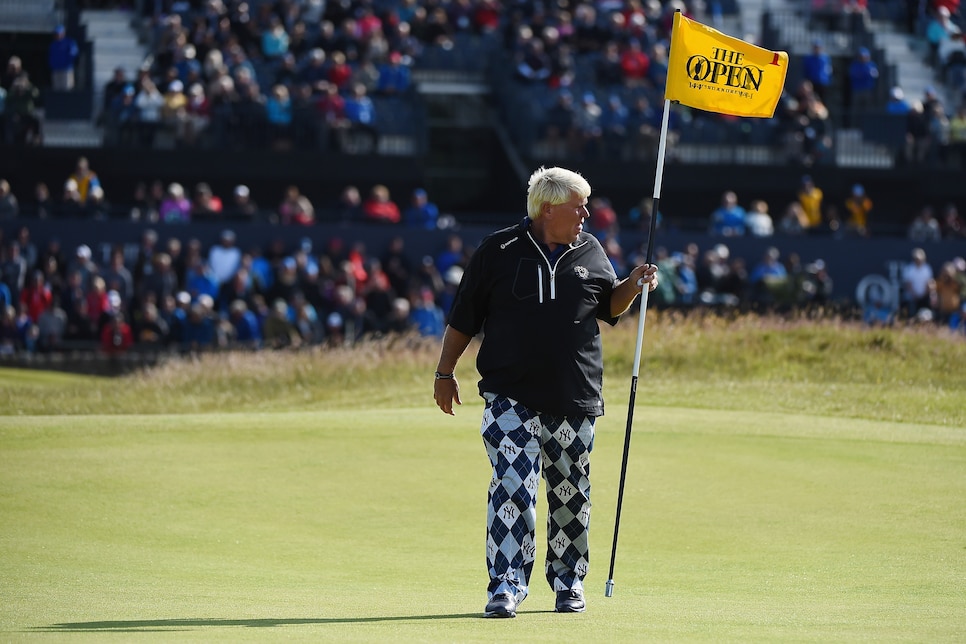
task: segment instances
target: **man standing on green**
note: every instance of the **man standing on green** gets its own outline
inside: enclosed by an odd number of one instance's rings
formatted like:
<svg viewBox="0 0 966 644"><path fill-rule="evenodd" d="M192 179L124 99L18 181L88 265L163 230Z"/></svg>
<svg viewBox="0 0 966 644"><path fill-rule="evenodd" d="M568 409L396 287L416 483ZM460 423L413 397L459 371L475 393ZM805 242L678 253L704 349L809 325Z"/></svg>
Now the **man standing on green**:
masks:
<svg viewBox="0 0 966 644"><path fill-rule="evenodd" d="M473 337L484 332L477 360L480 393L486 402L481 432L493 470L488 496L486 555L489 577L486 617L515 617L517 605L525 599L535 558L536 498L541 469L547 484L548 516L546 579L556 593L556 612L584 612L583 581L588 571L590 502L589 456L593 446L595 420L605 412L602 397L603 358L598 319L614 325L646 285L650 291L657 287L656 266L636 266L627 278L619 281L599 241L583 229L591 187L580 174L560 168L541 168L530 176L526 218L519 224L490 234L474 253L457 292L444 335L434 388L434 400L444 413L453 414L453 403L462 404L454 368Z"/></svg>

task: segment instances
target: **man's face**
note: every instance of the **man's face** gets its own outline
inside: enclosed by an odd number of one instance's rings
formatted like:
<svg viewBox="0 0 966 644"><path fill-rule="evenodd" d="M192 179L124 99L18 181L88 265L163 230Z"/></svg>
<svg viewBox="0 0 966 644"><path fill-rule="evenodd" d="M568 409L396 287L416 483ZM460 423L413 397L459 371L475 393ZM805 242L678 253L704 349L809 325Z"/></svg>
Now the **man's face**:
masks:
<svg viewBox="0 0 966 644"><path fill-rule="evenodd" d="M547 242L561 244L570 244L575 242L582 231L584 220L590 216L587 206L587 198L573 195L569 201L559 204L545 206Z"/></svg>

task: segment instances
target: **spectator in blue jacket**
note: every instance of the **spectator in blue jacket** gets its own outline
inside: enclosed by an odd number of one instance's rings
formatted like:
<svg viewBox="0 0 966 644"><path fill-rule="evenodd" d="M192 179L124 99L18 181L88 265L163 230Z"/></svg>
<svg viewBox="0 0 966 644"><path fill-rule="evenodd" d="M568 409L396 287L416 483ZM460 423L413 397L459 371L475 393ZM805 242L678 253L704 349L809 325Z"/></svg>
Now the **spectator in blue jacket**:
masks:
<svg viewBox="0 0 966 644"><path fill-rule="evenodd" d="M413 191L411 201L411 205L404 211L404 221L408 227L430 230L436 230L439 211L437 205L429 201L427 193L423 188L418 188Z"/></svg>
<svg viewBox="0 0 966 644"><path fill-rule="evenodd" d="M727 191L723 194L721 205L711 214L711 234L725 236L744 236L746 227L745 218L747 213L738 203L736 194L732 191Z"/></svg>
<svg viewBox="0 0 966 644"><path fill-rule="evenodd" d="M59 24L54 31L54 39L49 47L49 65L52 76L52 86L54 90L63 91L71 91L74 87L74 69L79 53L79 49L75 40L67 36L65 27Z"/></svg>
<svg viewBox="0 0 966 644"><path fill-rule="evenodd" d="M210 310L204 303L196 302L190 306L182 331L181 342L181 349L186 352L197 352L212 348L215 343L215 335L214 320Z"/></svg>
<svg viewBox="0 0 966 644"><path fill-rule="evenodd" d="M207 264L200 257L195 259L192 265L187 268L185 279L185 288L192 297L192 301L196 301L202 296L208 296L213 300L218 294L218 284Z"/></svg>
<svg viewBox="0 0 966 644"><path fill-rule="evenodd" d="M885 106L887 113L895 115L907 115L910 111L910 105L905 99L903 90L898 86L894 86L890 92L890 96Z"/></svg>
<svg viewBox="0 0 966 644"><path fill-rule="evenodd" d="M403 62L402 55L398 52L393 52L389 55L388 62L379 67L379 76L376 88L377 94L392 95L398 95L405 94L410 89L411 83L411 75L409 66Z"/></svg>
<svg viewBox="0 0 966 644"><path fill-rule="evenodd" d="M277 15L272 15L270 19L270 23L267 29L262 33L261 40L261 45L263 56L270 61L274 61L279 59L287 53L289 49L290 37L281 21Z"/></svg>
<svg viewBox="0 0 966 644"><path fill-rule="evenodd" d="M238 345L254 348L260 348L262 341L262 334L258 319L253 312L249 310L248 306L244 300L238 299L231 303L229 311L229 320L233 330L234 340Z"/></svg>
<svg viewBox="0 0 966 644"><path fill-rule="evenodd" d="M858 51L856 57L849 66L849 87L851 95L851 106L853 110L861 110L875 106L875 93L879 77L879 71L876 63L872 60L870 50L862 46Z"/></svg>
<svg viewBox="0 0 966 644"><path fill-rule="evenodd" d="M428 288L424 288L414 297L410 315L410 319L421 336L442 337L446 324L445 315L441 308L436 304L433 291Z"/></svg>
<svg viewBox="0 0 966 644"><path fill-rule="evenodd" d="M754 285L761 282L776 281L780 281L787 278L787 271L784 265L779 261L780 257L780 253L776 247L769 247L764 254L761 260L754 268L749 277L750 283Z"/></svg>
<svg viewBox="0 0 966 644"><path fill-rule="evenodd" d="M367 94L366 86L361 83L355 83L352 87L351 95L346 98L344 108L345 116L349 123L350 130L363 132L371 141L371 148L374 152L378 146L378 131L376 125L376 113L373 101Z"/></svg>
<svg viewBox="0 0 966 644"><path fill-rule="evenodd" d="M748 281L750 288L751 299L761 305L771 306L778 304L787 303L790 292L789 273L781 259L779 249L770 246L765 252L759 262L750 273Z"/></svg>
<svg viewBox="0 0 966 644"><path fill-rule="evenodd" d="M293 115L293 104L287 87L280 84L273 87L265 103L266 114L269 125L271 141L276 148L288 146L291 142Z"/></svg>
<svg viewBox="0 0 966 644"><path fill-rule="evenodd" d="M833 79L833 66L831 58L824 50L821 40L814 40L812 46L812 52L803 58L803 77L812 83L814 91L824 103L828 104L828 91Z"/></svg>
<svg viewBox="0 0 966 644"><path fill-rule="evenodd" d="M681 305L688 306L697 304L698 284L693 257L687 253L675 253L673 259L675 260L676 268L673 274L673 280L676 293L676 302Z"/></svg>

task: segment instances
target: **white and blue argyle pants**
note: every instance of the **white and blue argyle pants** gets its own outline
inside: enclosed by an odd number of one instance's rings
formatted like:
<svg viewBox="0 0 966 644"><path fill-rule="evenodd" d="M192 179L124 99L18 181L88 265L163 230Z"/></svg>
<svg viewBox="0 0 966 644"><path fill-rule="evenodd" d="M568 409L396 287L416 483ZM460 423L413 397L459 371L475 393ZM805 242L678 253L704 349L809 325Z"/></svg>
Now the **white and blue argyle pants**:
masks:
<svg viewBox="0 0 966 644"><path fill-rule="evenodd" d="M589 560L590 470L589 456L593 446L595 418L590 416L553 416L537 412L510 398L487 393L481 431L493 471L488 497L486 556L489 575L488 596L509 591L520 603L527 596L529 580L535 558L536 500L541 472L546 482L548 505L546 577L554 592L582 588L582 582L587 573Z"/></svg>

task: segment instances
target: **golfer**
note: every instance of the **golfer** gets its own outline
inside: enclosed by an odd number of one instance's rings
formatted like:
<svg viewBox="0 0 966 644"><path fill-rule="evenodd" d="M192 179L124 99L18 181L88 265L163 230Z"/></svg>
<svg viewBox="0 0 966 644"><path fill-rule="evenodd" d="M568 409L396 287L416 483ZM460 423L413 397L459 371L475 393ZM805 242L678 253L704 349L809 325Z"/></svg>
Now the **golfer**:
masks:
<svg viewBox="0 0 966 644"><path fill-rule="evenodd" d="M441 411L452 415L454 403L461 404L455 366L472 338L482 330L484 339L478 353L479 391L486 402L481 431L493 472L488 494L486 557L489 574L487 617L515 617L517 605L525 599L537 549L535 541L536 498L541 470L546 481L548 504L546 578L556 594L556 612L584 612L583 581L588 571L588 532L590 513L589 456L593 446L595 418L605 413L602 397L602 350L598 319L614 325L646 284L650 291L657 287L656 265L636 266L627 278L619 281L598 239L583 230L591 187L580 174L560 168L541 168L530 176L526 218L519 224L487 236L472 257L455 296L435 376L434 398Z"/></svg>

